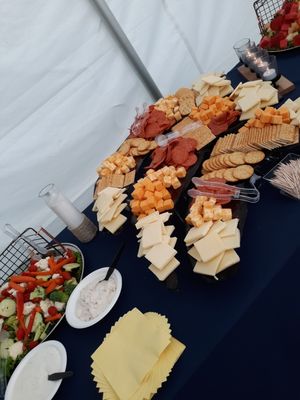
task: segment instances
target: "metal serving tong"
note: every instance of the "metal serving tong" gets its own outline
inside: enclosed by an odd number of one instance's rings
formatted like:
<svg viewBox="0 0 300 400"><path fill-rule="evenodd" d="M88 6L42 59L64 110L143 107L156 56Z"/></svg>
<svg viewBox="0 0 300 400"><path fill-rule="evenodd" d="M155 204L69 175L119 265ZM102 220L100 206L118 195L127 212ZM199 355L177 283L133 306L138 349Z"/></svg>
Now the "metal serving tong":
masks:
<svg viewBox="0 0 300 400"><path fill-rule="evenodd" d="M196 189L191 189L188 191L188 195L193 198L200 196L214 197L218 200L222 200L226 201L230 199L231 200L236 200L243 201L251 203L257 203L260 199L260 193L253 183L251 183L254 188L242 188L235 186L224 184L226 183L205 180L198 178L194 177L192 180L193 184L198 188Z"/></svg>

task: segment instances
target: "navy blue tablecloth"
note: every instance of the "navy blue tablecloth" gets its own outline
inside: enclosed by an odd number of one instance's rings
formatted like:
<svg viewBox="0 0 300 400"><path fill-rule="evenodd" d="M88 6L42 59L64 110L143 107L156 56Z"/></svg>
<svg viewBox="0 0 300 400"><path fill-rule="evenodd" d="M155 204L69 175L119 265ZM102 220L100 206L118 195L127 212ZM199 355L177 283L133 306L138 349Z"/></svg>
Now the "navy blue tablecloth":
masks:
<svg viewBox="0 0 300 400"><path fill-rule="evenodd" d="M101 232L90 244L79 244L67 229L58 236L61 241L77 243L84 253L86 264L85 274L108 264L123 240L127 242L118 267L123 277L123 288L117 304L104 320L90 328L82 330L72 329L65 321L59 325L52 338L61 341L66 347L68 354L68 369L74 370L75 376L63 382L55 398L59 400L85 398L91 400L101 398L92 379L90 367L91 361L90 356L119 317L135 307L144 312L153 311L166 315L171 323L173 335L187 346L171 375L155 397L162 400L209 399L229 398L234 399L274 399L281 398L295 399L300 397L297 381L300 358L299 343L300 329L300 292L297 288L300 276L299 258L300 254L299 228L300 224L300 203L284 196L264 182L261 187L261 202L249 206L247 219L239 252L241 259L240 267L231 278L221 282L209 283L193 273L183 243L184 231L178 223L174 234L179 237L177 247L181 264L178 270L178 289L171 290L157 280L147 269L147 261L136 258L137 250L136 230L130 223L116 236ZM279 56L278 60L282 73L297 85L297 90L288 96L294 98L300 96L299 53L293 52ZM234 69L229 75L235 85L242 79ZM95 216L89 207L85 213L95 222Z"/></svg>

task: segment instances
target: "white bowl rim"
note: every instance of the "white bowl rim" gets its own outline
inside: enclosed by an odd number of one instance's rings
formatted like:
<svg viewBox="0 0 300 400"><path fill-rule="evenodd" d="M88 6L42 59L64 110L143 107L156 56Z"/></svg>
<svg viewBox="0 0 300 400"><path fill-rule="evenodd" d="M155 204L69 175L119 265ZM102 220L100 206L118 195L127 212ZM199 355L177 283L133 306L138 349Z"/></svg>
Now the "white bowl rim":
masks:
<svg viewBox="0 0 300 400"><path fill-rule="evenodd" d="M111 302L106 309L95 318L91 320L87 321L83 321L78 318L75 313L75 307L78 300L79 293L83 288L94 280L104 278L107 271L109 267L100 268L95 270L82 279L78 285L74 289L68 301L65 314L68 324L74 328L78 329L82 329L87 328L97 323L105 317L109 313L116 303L120 295L122 286L122 277L119 271L116 268L113 272L112 277L114 277L116 281L116 292Z"/></svg>
<svg viewBox="0 0 300 400"><path fill-rule="evenodd" d="M22 372L28 361L34 357L36 353L38 353L42 348L47 347L55 347L59 351L61 358L61 370L56 372L62 372L66 370L67 362L67 354L66 350L64 346L61 342L54 340L50 340L39 344L26 355L19 363L11 376L9 380L6 388L4 400L9 400L15 385L16 380L17 380ZM54 396L59 388L63 380L58 380L53 383L57 384L53 388L53 389L45 399L46 400L51 400Z"/></svg>

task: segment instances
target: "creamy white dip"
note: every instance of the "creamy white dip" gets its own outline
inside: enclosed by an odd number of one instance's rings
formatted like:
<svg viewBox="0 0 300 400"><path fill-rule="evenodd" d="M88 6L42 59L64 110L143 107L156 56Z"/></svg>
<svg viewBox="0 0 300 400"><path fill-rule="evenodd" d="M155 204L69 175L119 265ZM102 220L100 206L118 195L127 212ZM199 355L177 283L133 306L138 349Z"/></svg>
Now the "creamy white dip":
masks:
<svg viewBox="0 0 300 400"><path fill-rule="evenodd" d="M80 320L85 321L89 321L95 318L104 311L111 302L115 294L117 286L115 281L112 277L107 281L97 282L93 282L84 287L81 291L76 306L76 315Z"/></svg>
<svg viewBox="0 0 300 400"><path fill-rule="evenodd" d="M57 382L48 380L48 375L57 372L61 372L62 366L62 359L58 350L54 347L46 347L42 348L26 363L14 385L10 399L11 400L46 400L57 386Z"/></svg>

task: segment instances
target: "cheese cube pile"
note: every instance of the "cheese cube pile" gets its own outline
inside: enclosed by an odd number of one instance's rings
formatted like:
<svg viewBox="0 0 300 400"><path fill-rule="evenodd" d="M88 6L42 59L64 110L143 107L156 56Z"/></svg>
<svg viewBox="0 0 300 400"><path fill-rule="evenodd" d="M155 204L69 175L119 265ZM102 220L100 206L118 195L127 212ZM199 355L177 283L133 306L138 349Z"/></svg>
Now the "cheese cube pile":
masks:
<svg viewBox="0 0 300 400"><path fill-rule="evenodd" d="M223 73L211 73L209 74L205 74L201 76L197 81L192 84L192 88L200 93L196 98L196 105L198 106L203 102L204 97L209 96L216 96L225 97L233 91L233 87L231 85L231 81L226 79Z"/></svg>
<svg viewBox="0 0 300 400"><path fill-rule="evenodd" d="M125 223L127 218L120 213L126 208L127 204L123 203L128 196L124 193L125 189L114 188L112 187L107 187L101 191L98 195L93 207L93 211L97 212L97 219L99 226L99 231L101 231L105 228L106 229L113 234Z"/></svg>
<svg viewBox="0 0 300 400"><path fill-rule="evenodd" d="M147 215L154 213L155 211L162 212L167 211L174 208L174 203L169 192L164 184L161 180L157 180L151 181L149 177L141 179L134 185L134 190L132 193L132 199L130 203L132 213L140 218L138 219L143 218Z"/></svg>
<svg viewBox="0 0 300 400"><path fill-rule="evenodd" d="M196 261L193 271L197 273L216 277L217 274L239 262L240 258L234 249L239 248L240 246L240 232L237 226L238 226L239 219L233 219L225 222L220 220L213 223L212 221L206 222L199 228L194 227L190 229L184 240L187 246L190 247L188 254L192 256Z"/></svg>
<svg viewBox="0 0 300 400"><path fill-rule="evenodd" d="M138 256L140 259L143 255L151 264L148 269L156 275L159 280L163 281L178 267L180 263L175 257L178 252L174 249L177 241L177 238L171 236L175 228L173 225L165 225L171 214L167 213L160 214L156 212L139 220L136 224L136 228L140 231L137 236L139 240L139 245Z"/></svg>
<svg viewBox="0 0 300 400"><path fill-rule="evenodd" d="M291 120L290 117L290 113L287 107L282 106L278 109L272 107L268 107L264 110L257 108L254 114L253 118L249 119L243 127L239 129L239 132L249 133L249 128L264 128L269 126L274 125L290 124Z"/></svg>
<svg viewBox="0 0 300 400"><path fill-rule="evenodd" d="M267 82L260 80L255 81L250 81L243 84L241 82L235 89L229 97L234 100L237 105L237 109L242 111L240 118L240 120L245 120L249 119L254 118L257 108L264 108L278 103L278 90L271 85L271 82Z"/></svg>
<svg viewBox="0 0 300 400"><path fill-rule="evenodd" d="M295 100L288 99L283 105L285 107L289 110L291 122L290 123L295 126L300 126L300 97Z"/></svg>
<svg viewBox="0 0 300 400"><path fill-rule="evenodd" d="M133 157L131 156L126 156L119 152L116 152L104 160L97 169L97 172L100 177L104 177L113 174L121 175L129 173L131 170L135 169L136 165L136 163Z"/></svg>
<svg viewBox="0 0 300 400"><path fill-rule="evenodd" d="M171 95L164 98L159 99L154 105L155 109L159 110L165 113L167 117L168 118L172 119L173 118L177 121L181 120L182 116L179 110L179 102L177 97Z"/></svg>
<svg viewBox="0 0 300 400"><path fill-rule="evenodd" d="M203 124L208 125L210 124L212 118L215 117L221 116L224 112L228 112L233 110L236 108L236 104L228 98L223 98L219 96L207 96L203 98L201 103L198 107L194 107L189 117L194 120L200 120Z"/></svg>
<svg viewBox="0 0 300 400"><path fill-rule="evenodd" d="M186 175L186 169L183 167L166 166L158 170L149 169L146 173L147 177L153 182L157 180L162 181L164 185L166 188L173 187L174 189L178 189L181 185L181 184L178 178L184 178Z"/></svg>
<svg viewBox="0 0 300 400"><path fill-rule="evenodd" d="M186 222L191 225L198 228L205 224L207 222L216 221L220 220L227 221L232 219L232 212L230 208L222 208L221 204L216 204L217 202L216 198L212 197L209 198L205 196L198 196L195 200L190 209L190 212L186 218Z"/></svg>

